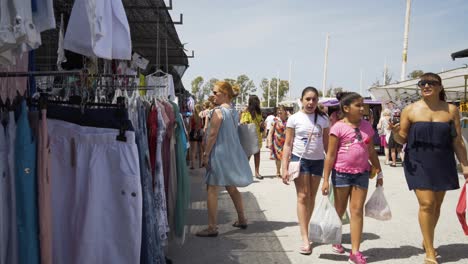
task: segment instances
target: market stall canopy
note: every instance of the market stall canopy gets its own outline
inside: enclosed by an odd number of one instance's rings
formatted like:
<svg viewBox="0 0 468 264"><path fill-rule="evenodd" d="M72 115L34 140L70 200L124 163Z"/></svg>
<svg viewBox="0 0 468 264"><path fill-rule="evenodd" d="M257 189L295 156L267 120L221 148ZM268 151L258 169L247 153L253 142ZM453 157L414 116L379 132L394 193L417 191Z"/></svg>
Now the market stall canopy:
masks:
<svg viewBox="0 0 468 264"><path fill-rule="evenodd" d="M393 101L414 101L420 98L419 89L417 85L419 78L391 84L382 86L372 87L369 90L373 98L384 102ZM447 100L453 102L458 101L463 97L465 97L466 86L468 75L468 68L465 67L455 69L438 73L438 75L442 78L442 82L447 96Z"/></svg>
<svg viewBox="0 0 468 264"><path fill-rule="evenodd" d="M452 59L455 60L457 58L463 58L468 57L468 49L464 49L466 50L462 50L451 54Z"/></svg>
<svg viewBox="0 0 468 264"><path fill-rule="evenodd" d="M181 78L189 65L184 46L180 40L174 24L182 24L182 14L179 21L174 22L169 13L168 9L172 8L172 1L169 2L171 6L167 7L164 0L122 0L129 24L132 43L132 50L150 62L145 72L149 73L154 68L160 68L176 77ZM45 31L41 34L42 40L42 44L40 48L35 51L36 70L45 71L56 70L58 39L61 13L64 15L65 30L75 0L54 0L55 17L57 22L57 29ZM75 59L76 63L69 68L83 67L81 62L82 56L78 54L69 54L72 52L67 52L66 56L69 61ZM182 93L184 89L182 82L180 82L175 86L176 92Z"/></svg>

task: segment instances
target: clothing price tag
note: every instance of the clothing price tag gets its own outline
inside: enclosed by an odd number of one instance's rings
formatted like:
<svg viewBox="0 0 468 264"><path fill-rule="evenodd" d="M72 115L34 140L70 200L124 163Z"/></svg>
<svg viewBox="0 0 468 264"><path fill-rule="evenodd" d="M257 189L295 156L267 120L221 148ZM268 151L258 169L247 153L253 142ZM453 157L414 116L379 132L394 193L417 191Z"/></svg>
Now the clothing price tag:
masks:
<svg viewBox="0 0 468 264"><path fill-rule="evenodd" d="M144 70L145 70L149 62L150 61L146 59L137 53L133 53L132 58L132 63L138 67Z"/></svg>

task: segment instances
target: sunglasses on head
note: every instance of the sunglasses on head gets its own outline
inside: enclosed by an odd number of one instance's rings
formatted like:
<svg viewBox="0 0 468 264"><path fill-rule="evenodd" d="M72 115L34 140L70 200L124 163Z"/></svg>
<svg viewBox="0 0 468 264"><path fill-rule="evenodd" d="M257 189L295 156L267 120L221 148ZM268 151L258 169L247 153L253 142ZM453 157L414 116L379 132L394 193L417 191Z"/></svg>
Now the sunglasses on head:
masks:
<svg viewBox="0 0 468 264"><path fill-rule="evenodd" d="M417 85L420 87L425 87L427 85L431 87L438 86L440 85L440 82L439 81L423 80L422 80L417 83Z"/></svg>
<svg viewBox="0 0 468 264"><path fill-rule="evenodd" d="M355 134L356 134L355 138L360 142L362 142L363 138L359 128L354 128Z"/></svg>

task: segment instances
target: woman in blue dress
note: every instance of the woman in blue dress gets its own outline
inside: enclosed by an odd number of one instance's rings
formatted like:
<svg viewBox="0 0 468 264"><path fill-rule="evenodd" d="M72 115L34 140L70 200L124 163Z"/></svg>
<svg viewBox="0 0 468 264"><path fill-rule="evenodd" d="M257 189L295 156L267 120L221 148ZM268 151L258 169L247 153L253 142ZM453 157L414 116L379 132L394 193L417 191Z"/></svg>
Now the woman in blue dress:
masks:
<svg viewBox="0 0 468 264"><path fill-rule="evenodd" d="M251 171L249 163L240 143L237 129L239 121L239 117L237 111L231 107L231 102L238 94L238 89L236 90L227 82L217 82L213 88L214 102L216 106L212 111L206 135L207 136L204 156L203 158L206 169L205 181L207 185L208 199L207 197L208 217L208 227L200 232L196 233L197 236L206 237L214 237L218 235L217 226L217 208L218 186L224 186L232 199L238 215L238 219L232 226L244 229L247 228L247 219L245 218L241 194L236 187L245 187L252 183Z"/></svg>
<svg viewBox="0 0 468 264"><path fill-rule="evenodd" d="M425 73L420 78L418 85L422 96L421 100L409 105L402 111L400 121L393 129L394 139L401 144L406 143L404 165L405 176L410 190L414 190L419 204L419 222L423 238L423 247L426 252L425 263L437 263L434 245L434 233L440 214L440 210L446 191L460 188L455 159L453 153L455 153L462 166L464 177L468 183L468 165L466 148L461 135L460 117L458 109L455 105L449 104L445 101L445 94L440 76L433 73Z"/></svg>

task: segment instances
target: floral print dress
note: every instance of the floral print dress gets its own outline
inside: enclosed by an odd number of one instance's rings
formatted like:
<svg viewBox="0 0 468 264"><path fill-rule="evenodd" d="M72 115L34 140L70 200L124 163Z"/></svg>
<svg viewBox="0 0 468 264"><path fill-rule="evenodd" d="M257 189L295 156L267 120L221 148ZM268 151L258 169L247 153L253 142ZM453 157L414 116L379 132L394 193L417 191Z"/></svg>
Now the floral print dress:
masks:
<svg viewBox="0 0 468 264"><path fill-rule="evenodd" d="M270 159L277 160L281 160L282 158L283 148L285 141L285 133L287 120L282 121L279 117L275 117L272 127L273 131L272 137L271 152Z"/></svg>

